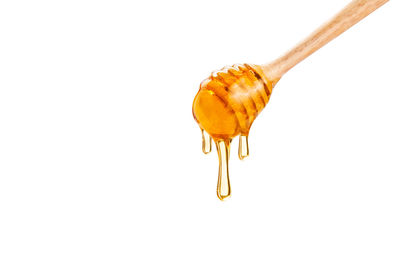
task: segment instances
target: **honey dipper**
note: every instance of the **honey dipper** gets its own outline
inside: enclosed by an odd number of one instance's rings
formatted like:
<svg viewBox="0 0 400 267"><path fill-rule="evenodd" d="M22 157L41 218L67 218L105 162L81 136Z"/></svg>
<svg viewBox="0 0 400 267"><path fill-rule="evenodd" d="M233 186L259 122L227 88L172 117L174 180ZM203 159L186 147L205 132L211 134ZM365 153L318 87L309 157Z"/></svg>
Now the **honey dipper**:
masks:
<svg viewBox="0 0 400 267"><path fill-rule="evenodd" d="M282 56L268 64L263 65L245 64L237 64L212 73L210 77L203 81L193 103L193 115L202 130L203 152L207 154L211 151L211 138L215 141L219 159L219 171L217 189L217 196L221 201L230 196L231 192L228 168L228 162L230 150L230 143L233 137L239 135L239 158L242 159L248 156L248 136L250 128L254 120L267 104L270 98L273 88L285 73L304 59L390 0L354 0L343 9L330 20L324 24L308 37Z"/></svg>

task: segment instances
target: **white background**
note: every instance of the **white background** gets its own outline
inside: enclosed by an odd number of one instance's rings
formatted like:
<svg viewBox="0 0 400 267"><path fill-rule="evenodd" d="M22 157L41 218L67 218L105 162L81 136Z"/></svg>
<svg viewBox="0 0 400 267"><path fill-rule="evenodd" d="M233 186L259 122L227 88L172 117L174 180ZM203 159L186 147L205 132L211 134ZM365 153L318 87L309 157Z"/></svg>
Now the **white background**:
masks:
<svg viewBox="0 0 400 267"><path fill-rule="evenodd" d="M218 167L216 151L206 156L201 153L201 134L192 117L191 106L200 82L214 70L233 63L265 63L280 55L343 7L348 1L289 0L271 1L2 1L0 5L0 266L308 266L400 266L400 161L399 0L390 2L290 71L276 86L269 104L255 122L250 133L250 157L243 162L237 160L237 139L232 143L231 164L232 198L220 203L215 194Z"/></svg>

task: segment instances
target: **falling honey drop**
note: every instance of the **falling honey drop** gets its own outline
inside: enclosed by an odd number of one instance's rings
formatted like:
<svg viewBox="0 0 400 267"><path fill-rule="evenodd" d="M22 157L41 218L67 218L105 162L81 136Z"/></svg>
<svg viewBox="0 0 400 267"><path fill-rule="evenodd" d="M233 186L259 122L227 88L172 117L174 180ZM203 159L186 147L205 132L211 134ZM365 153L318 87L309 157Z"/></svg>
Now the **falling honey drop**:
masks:
<svg viewBox="0 0 400 267"><path fill-rule="evenodd" d="M238 151L239 159L242 160L248 156L249 156L248 140L248 136L246 135L240 135L239 138L239 149Z"/></svg>
<svg viewBox="0 0 400 267"><path fill-rule="evenodd" d="M217 195L220 200L223 200L229 197L231 193L229 174L228 165L230 149L230 144L231 140L230 139L228 140L219 140L215 141L217 149L219 161L219 168L217 188Z"/></svg>
<svg viewBox="0 0 400 267"><path fill-rule="evenodd" d="M202 134L202 149L204 154L206 154L210 153L212 149L211 142L211 136L203 129L201 130Z"/></svg>

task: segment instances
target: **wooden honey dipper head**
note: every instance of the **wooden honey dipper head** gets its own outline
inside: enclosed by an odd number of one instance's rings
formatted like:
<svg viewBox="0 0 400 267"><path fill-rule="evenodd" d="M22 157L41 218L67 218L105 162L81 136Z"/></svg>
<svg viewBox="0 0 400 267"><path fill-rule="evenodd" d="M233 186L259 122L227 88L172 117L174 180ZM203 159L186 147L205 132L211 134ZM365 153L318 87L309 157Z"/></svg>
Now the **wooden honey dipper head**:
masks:
<svg viewBox="0 0 400 267"><path fill-rule="evenodd" d="M267 80L260 67L256 65L244 64L230 66L222 69L223 70L213 72L210 77L203 81L193 103L193 114L200 127L206 131L215 140L226 139L231 139L239 134L247 136L254 120L266 105L269 101L272 90L272 83Z"/></svg>
<svg viewBox="0 0 400 267"><path fill-rule="evenodd" d="M308 37L285 54L268 64L264 65L241 64L223 68L222 70L213 72L210 77L203 81L193 103L193 115L202 130L203 152L208 154L211 150L211 137L216 142L219 160L219 172L217 188L217 195L222 200L230 196L231 191L228 170L228 162L230 150L230 142L235 136L240 135L239 142L239 158L242 159L248 156L249 152L248 145L248 135L252 124L257 116L264 108L269 100L274 86L286 72L304 59L388 1L389 0L354 0L326 23L319 28Z"/></svg>

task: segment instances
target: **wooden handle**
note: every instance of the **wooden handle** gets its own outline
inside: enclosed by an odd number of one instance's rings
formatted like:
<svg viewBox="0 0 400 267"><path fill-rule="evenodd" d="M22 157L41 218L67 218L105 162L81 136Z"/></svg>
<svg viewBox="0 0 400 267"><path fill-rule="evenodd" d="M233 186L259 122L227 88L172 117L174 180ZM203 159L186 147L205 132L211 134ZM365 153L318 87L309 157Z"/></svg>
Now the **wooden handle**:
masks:
<svg viewBox="0 0 400 267"><path fill-rule="evenodd" d="M390 0L354 0L331 19L314 32L308 37L282 56L270 63L262 66L262 68L266 76L274 83L275 83L289 70L304 59L323 46L335 38L368 15Z"/></svg>

